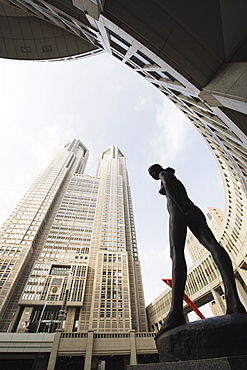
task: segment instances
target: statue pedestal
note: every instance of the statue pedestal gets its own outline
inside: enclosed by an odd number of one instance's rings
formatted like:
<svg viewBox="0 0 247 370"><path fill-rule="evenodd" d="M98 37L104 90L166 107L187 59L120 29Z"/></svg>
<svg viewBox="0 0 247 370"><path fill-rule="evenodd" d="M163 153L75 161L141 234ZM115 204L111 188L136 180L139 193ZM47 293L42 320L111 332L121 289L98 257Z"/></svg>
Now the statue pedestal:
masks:
<svg viewBox="0 0 247 370"><path fill-rule="evenodd" d="M189 323L160 334L156 338L156 343L159 354L159 364L153 364L129 366L128 370L152 370L171 370L179 369L202 370L211 369L219 370L234 369L238 370L247 369L247 314L235 314L216 317Z"/></svg>
<svg viewBox="0 0 247 370"><path fill-rule="evenodd" d="M159 362L168 362L192 360L237 356L247 355L247 314L234 314L210 318L203 320L193 322L183 325L161 334L156 337L156 344L159 354Z"/></svg>
<svg viewBox="0 0 247 370"><path fill-rule="evenodd" d="M170 362L161 363L132 365L127 366L127 370L242 370L247 369L247 356L243 356L241 357L218 358L210 359L206 359L186 361Z"/></svg>

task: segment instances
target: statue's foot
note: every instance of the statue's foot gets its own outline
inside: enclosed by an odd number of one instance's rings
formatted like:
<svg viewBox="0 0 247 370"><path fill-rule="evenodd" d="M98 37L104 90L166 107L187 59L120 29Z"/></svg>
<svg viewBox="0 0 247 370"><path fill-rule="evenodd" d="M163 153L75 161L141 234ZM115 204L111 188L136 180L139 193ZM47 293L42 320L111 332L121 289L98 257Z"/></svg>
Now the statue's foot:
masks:
<svg viewBox="0 0 247 370"><path fill-rule="evenodd" d="M170 330L174 328L182 325L186 323L186 321L183 314L169 313L159 331L156 335L156 338L163 333Z"/></svg>
<svg viewBox="0 0 247 370"><path fill-rule="evenodd" d="M226 314L246 314L246 310L241 302L240 301L238 302L237 303L232 305L228 304L227 306L227 310Z"/></svg>

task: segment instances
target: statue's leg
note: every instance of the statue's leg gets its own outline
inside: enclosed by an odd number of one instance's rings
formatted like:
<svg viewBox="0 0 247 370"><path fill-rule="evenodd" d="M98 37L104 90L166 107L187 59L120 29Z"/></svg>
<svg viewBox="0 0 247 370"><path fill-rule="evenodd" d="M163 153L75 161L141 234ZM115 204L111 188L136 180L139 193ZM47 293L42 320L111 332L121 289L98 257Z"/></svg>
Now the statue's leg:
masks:
<svg viewBox="0 0 247 370"><path fill-rule="evenodd" d="M187 268L184 253L184 249L185 241L186 237L187 227L184 216L181 214L176 217L171 217L169 224L169 235L171 252L172 266L172 301L170 311L163 324L159 333L166 331L186 323L183 313L183 298L186 279L187 273Z"/></svg>
<svg viewBox="0 0 247 370"><path fill-rule="evenodd" d="M240 300L237 291L231 260L228 254L222 246L218 243L209 227L208 226L204 215L200 210L196 208L192 219L188 224L189 228L198 240L205 248L209 250L221 274L223 281L225 289L225 295L227 306L227 314L238 313L246 313L245 309Z"/></svg>

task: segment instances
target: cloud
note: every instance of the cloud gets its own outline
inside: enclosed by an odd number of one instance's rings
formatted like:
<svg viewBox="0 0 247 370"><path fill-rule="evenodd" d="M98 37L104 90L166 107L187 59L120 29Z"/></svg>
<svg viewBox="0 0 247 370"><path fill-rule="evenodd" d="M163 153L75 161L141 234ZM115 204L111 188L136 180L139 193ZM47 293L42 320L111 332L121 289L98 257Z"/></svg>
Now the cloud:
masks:
<svg viewBox="0 0 247 370"><path fill-rule="evenodd" d="M134 107L135 112L136 111L139 111L146 107L150 105L151 101L151 98L147 96L140 96L137 103Z"/></svg>
<svg viewBox="0 0 247 370"><path fill-rule="evenodd" d="M188 149L191 135L194 129L190 124L189 120L185 116L185 115L176 108L174 104L169 101L168 99L164 99L161 105L158 107L156 115L156 130L154 136L153 134L152 143L156 156L160 161L168 163L172 163L176 162L180 160L179 156L185 157L183 156L187 149Z"/></svg>

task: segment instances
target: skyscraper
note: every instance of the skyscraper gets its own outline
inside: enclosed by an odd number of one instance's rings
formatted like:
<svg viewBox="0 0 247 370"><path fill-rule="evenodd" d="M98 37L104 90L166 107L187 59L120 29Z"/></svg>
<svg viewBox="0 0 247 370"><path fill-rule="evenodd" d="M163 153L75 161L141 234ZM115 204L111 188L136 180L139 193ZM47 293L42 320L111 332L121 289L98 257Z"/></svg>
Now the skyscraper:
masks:
<svg viewBox="0 0 247 370"><path fill-rule="evenodd" d="M217 239L219 239L220 235L218 234L220 233L224 215L222 211L218 208L210 207L206 207L203 211L205 215L208 224L211 230ZM201 256L208 252L199 242L188 228L188 231L186 239L186 246L193 262L195 262L199 260Z"/></svg>
<svg viewBox="0 0 247 370"><path fill-rule="evenodd" d="M4 224L0 236L1 270L0 290L1 308L1 331L11 331L24 332L28 326L28 332L53 331L61 324L66 332L84 332L90 329L99 332L125 332L131 329L139 331L147 331L145 307L130 191L124 156L116 145L111 147L102 152L96 176L83 175L88 156L88 149L78 140L74 140L64 146L45 171L40 175ZM62 324L59 310L67 301L67 315Z"/></svg>
<svg viewBox="0 0 247 370"><path fill-rule="evenodd" d="M246 0L222 2L221 0L201 3L192 1L184 6L184 1L166 2L161 0L140 2L118 0L96 1L51 1L1 0L1 22L0 55L5 58L30 60L75 59L97 54L104 51L120 60L142 76L173 102L199 131L211 150L220 168L225 188L225 214L222 223L222 231L221 242L231 256L244 296L246 291L247 270L245 259L247 248L246 224L247 220L247 169L246 164L247 142L246 116L247 112L246 97L246 36L245 28L246 20ZM200 272L200 266L194 264L191 273L191 286L196 287L197 293L203 292L196 279ZM217 285L217 271L211 270L210 283L213 279ZM207 271L212 261L206 257L205 264ZM210 295L209 283L204 278L206 291ZM233 17L235 22L229 21Z"/></svg>

